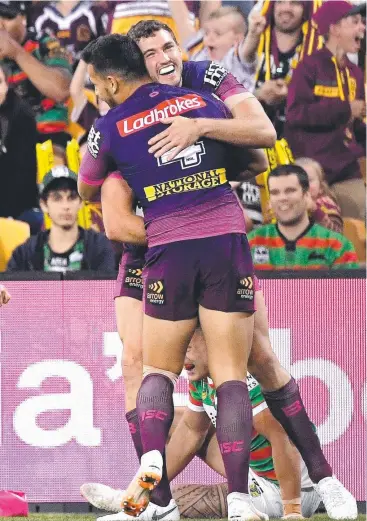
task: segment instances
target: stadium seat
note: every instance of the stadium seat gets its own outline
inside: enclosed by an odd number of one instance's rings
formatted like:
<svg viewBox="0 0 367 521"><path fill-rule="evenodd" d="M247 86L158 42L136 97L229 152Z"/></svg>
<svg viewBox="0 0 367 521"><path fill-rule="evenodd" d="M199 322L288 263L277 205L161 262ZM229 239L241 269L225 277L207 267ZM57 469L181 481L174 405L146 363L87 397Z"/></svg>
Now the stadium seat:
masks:
<svg viewBox="0 0 367 521"><path fill-rule="evenodd" d="M343 218L344 228L343 233L353 244L355 248L359 262L366 262L366 227L363 221L357 219L351 218Z"/></svg>
<svg viewBox="0 0 367 521"><path fill-rule="evenodd" d="M5 271L9 260L11 257L13 250L28 239L30 235L30 228L28 224L22 221L5 218L0 218L0 272Z"/></svg>

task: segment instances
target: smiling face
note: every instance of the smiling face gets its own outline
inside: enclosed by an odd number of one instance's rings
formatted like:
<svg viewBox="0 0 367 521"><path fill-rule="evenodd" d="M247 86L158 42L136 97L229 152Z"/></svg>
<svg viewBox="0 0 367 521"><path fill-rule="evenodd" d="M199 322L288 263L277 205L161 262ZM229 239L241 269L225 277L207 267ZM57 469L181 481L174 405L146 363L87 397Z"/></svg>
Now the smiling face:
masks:
<svg viewBox="0 0 367 521"><path fill-rule="evenodd" d="M144 57L146 68L151 79L155 82L168 85L175 86L181 85L182 67L182 51L169 32L163 29L161 29L152 36L147 38L141 38L137 43Z"/></svg>
<svg viewBox="0 0 367 521"><path fill-rule="evenodd" d="M330 27L330 34L336 37L339 47L341 47L345 53L357 53L360 49L366 27L360 14L344 17L338 24L336 24Z"/></svg>
<svg viewBox="0 0 367 521"><path fill-rule="evenodd" d="M236 15L231 14L217 18L213 18L205 22L203 26L204 34L204 38L203 42L205 47L208 49L210 59L219 61L223 59L224 57L232 47L240 43L244 36L244 33L239 33L236 29Z"/></svg>
<svg viewBox="0 0 367 521"><path fill-rule="evenodd" d="M290 174L288 175L282 175L278 177L269 177L269 184L268 182L270 203L276 218L279 223L285 226L297 225L306 215L310 196L309 191L304 192L296 174Z"/></svg>
<svg viewBox="0 0 367 521"><path fill-rule="evenodd" d="M200 380L209 376L208 366L208 362L207 349L204 337L202 332L200 328L197 328L191 340L186 354L184 366L189 381L196 381Z"/></svg>
<svg viewBox="0 0 367 521"><path fill-rule="evenodd" d="M276 29L282 32L287 33L291 33L295 31L301 27L303 20L304 7L302 1L291 1L279 0L275 2L274 9L274 21Z"/></svg>

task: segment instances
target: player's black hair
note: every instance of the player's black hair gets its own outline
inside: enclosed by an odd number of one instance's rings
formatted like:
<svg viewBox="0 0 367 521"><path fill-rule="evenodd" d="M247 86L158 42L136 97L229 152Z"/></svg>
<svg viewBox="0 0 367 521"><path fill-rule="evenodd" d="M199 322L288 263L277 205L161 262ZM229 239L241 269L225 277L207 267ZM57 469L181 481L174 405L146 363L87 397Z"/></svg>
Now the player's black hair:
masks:
<svg viewBox="0 0 367 521"><path fill-rule="evenodd" d="M142 20L136 24L131 27L127 34L131 38L136 42L138 42L142 39L151 37L155 35L158 31L163 30L167 31L172 37L176 44L178 44L175 34L169 26L159 21L155 20Z"/></svg>
<svg viewBox="0 0 367 521"><path fill-rule="evenodd" d="M51 181L43 191L40 195L40 199L46 202L51 191L66 191L70 190L73 195L79 196L77 188L77 184L75 180L65 177L61 177Z"/></svg>
<svg viewBox="0 0 367 521"><path fill-rule="evenodd" d="M136 43L126 35L113 34L100 37L88 44L82 53L81 58L88 64L92 65L96 73L105 76L111 74L115 74L127 81L132 81L140 79L147 75L144 59Z"/></svg>
<svg viewBox="0 0 367 521"><path fill-rule="evenodd" d="M287 165L281 165L277 167L270 172L268 176L267 182L269 188L269 182L270 178L274 177L278 177L292 175L296 175L302 188L302 192L306 192L310 189L309 180L307 173L301 166L293 164Z"/></svg>

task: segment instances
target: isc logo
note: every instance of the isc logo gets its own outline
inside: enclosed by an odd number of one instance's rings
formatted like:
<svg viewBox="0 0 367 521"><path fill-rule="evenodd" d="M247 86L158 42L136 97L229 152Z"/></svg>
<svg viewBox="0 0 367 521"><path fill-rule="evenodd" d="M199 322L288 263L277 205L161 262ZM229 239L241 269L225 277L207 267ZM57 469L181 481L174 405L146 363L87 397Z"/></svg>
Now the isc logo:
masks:
<svg viewBox="0 0 367 521"><path fill-rule="evenodd" d="M144 412L143 412L140 417L141 421L143 422L148 419L155 419L163 421L167 417L167 413L163 412L165 411L153 410L148 410Z"/></svg>
<svg viewBox="0 0 367 521"><path fill-rule="evenodd" d="M243 443L244 443L241 439L237 441L220 443L220 448L221 454L227 454L235 452L239 452L243 451Z"/></svg>

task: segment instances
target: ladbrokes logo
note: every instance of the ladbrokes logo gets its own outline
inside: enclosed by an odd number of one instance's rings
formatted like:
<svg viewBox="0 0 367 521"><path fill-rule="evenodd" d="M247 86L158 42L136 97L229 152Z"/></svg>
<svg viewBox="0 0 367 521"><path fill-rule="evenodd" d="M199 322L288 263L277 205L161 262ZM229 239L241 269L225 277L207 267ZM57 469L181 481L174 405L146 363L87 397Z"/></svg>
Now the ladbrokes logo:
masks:
<svg viewBox="0 0 367 521"><path fill-rule="evenodd" d="M151 304L158 305L165 305L165 300L164 281L155 279L148 279L147 284L147 290L146 297L147 301Z"/></svg>
<svg viewBox="0 0 367 521"><path fill-rule="evenodd" d="M133 288L141 290L143 289L142 273L142 269L134 267L135 266L127 266L126 269L126 273L127 273L124 280L124 287L129 288Z"/></svg>
<svg viewBox="0 0 367 521"><path fill-rule="evenodd" d="M149 186L144 188L145 194L149 202L153 201L162 197L177 194L194 191L216 187L226 183L226 169L216 169L198 173L173 180Z"/></svg>
<svg viewBox="0 0 367 521"><path fill-rule="evenodd" d="M149 110L133 115L121 121L117 122L117 127L121 137L125 137L131 134L158 123L162 119L169 117L180 115L186 112L206 106L206 104L200 96L195 94L188 94L184 96L163 101L153 108Z"/></svg>
<svg viewBox="0 0 367 521"><path fill-rule="evenodd" d="M248 276L241 278L238 283L236 295L238 300L245 300L252 301L254 298L253 280L252 276Z"/></svg>

